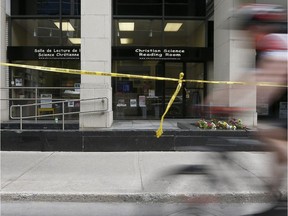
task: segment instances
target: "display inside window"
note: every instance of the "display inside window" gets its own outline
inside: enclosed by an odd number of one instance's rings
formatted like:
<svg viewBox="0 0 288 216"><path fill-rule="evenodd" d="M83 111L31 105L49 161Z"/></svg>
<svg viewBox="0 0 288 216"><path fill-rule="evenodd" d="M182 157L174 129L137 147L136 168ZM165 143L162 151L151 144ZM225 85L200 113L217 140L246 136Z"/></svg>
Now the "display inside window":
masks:
<svg viewBox="0 0 288 216"><path fill-rule="evenodd" d="M117 92L128 93L128 92L132 92L133 84L133 82L131 81L118 81L117 84Z"/></svg>
<svg viewBox="0 0 288 216"><path fill-rule="evenodd" d="M23 85L23 79L21 78L15 78L15 79L14 83L16 87L22 87Z"/></svg>

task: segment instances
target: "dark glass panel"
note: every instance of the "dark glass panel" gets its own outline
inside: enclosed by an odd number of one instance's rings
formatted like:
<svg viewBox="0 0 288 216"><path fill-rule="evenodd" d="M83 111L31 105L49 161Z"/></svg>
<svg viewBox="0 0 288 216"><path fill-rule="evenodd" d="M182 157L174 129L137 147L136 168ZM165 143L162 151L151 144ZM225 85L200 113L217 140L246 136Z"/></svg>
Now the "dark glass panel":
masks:
<svg viewBox="0 0 288 216"><path fill-rule="evenodd" d="M59 6L59 0L48 0L50 1L44 0L36 0L37 14L40 15L44 14L45 15L58 15L59 13L60 4Z"/></svg>
<svg viewBox="0 0 288 216"><path fill-rule="evenodd" d="M148 16L163 16L163 0L147 0L143 1L137 0L113 0L113 15L124 15L129 16L133 15ZM206 0L165 0L164 8L164 16L200 16L202 17L206 15Z"/></svg>
<svg viewBox="0 0 288 216"><path fill-rule="evenodd" d="M80 4L80 0L62 0L62 15L81 15Z"/></svg>
<svg viewBox="0 0 288 216"><path fill-rule="evenodd" d="M208 47L213 47L214 45L214 21L209 21L208 24Z"/></svg>
<svg viewBox="0 0 288 216"><path fill-rule="evenodd" d="M79 15L81 14L80 7L80 0L27 0L11 0L11 14L14 15L59 15L60 13L60 4L61 2L62 14L65 15Z"/></svg>
<svg viewBox="0 0 288 216"><path fill-rule="evenodd" d="M125 4L123 3L130 4L144 4L142 3L150 4L154 4L158 3L156 4L162 3L162 0L143 0L145 1L137 0L114 0L114 2L116 2L118 4Z"/></svg>
<svg viewBox="0 0 288 216"><path fill-rule="evenodd" d="M59 15L60 13L60 0L15 0L11 0L11 14L14 15Z"/></svg>
<svg viewBox="0 0 288 216"><path fill-rule="evenodd" d="M143 1L135 0L128 1L130 0L113 0L113 15L136 15L143 16L147 15L152 16L161 16L162 14L162 0L147 0Z"/></svg>
<svg viewBox="0 0 288 216"><path fill-rule="evenodd" d="M206 14L206 1L204 0L165 0L165 16L205 16Z"/></svg>

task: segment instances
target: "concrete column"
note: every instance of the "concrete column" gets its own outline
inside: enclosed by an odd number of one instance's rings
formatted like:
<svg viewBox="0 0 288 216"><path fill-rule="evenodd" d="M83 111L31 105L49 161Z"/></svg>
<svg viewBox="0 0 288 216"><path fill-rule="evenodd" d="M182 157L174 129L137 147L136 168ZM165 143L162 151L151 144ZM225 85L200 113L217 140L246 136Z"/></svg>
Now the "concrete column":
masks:
<svg viewBox="0 0 288 216"><path fill-rule="evenodd" d="M112 4L111 0L86 0L81 2L81 69L84 70L96 71L111 72L111 46ZM113 121L112 102L112 98L111 77L97 76L85 75L81 75L81 99L86 99L102 97L108 97L108 110L104 113L88 113L80 115L79 123L82 130L90 128L109 127L111 126ZM81 111L92 111L93 109L102 108L103 106L101 101L90 102L81 103Z"/></svg>
<svg viewBox="0 0 288 216"><path fill-rule="evenodd" d="M214 80L233 81L254 81L252 80L246 80L247 76L246 73L252 73L252 70L255 64L255 52L248 42L247 35L243 33L245 32L228 29L226 24L233 12L239 5L239 0L215 0L214 21ZM211 92L212 96L210 103L214 105L222 105L232 107L238 107L249 108L252 110L243 115L235 114L234 118L241 118L246 125L250 126L254 126L257 124L256 105L256 86L226 85L220 85L214 85Z"/></svg>
<svg viewBox="0 0 288 216"><path fill-rule="evenodd" d="M9 104L8 100L9 96L9 90L4 88L8 87L8 68L6 67L0 66L0 78L1 98L0 102L1 112L0 122L7 121L9 118ZM6 39L6 35L7 31L6 24L6 2L5 0L1 0L0 3L0 29L1 27L0 36L0 62L6 62L6 46L7 48Z"/></svg>

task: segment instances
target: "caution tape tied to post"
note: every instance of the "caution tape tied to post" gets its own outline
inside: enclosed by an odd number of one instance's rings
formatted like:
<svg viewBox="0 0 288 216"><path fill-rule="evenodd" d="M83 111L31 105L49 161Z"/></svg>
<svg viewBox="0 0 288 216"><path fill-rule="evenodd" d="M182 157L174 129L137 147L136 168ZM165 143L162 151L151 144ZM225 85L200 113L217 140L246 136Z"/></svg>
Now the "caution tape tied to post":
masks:
<svg viewBox="0 0 288 216"><path fill-rule="evenodd" d="M172 105L182 86L183 78L184 78L184 74L182 71L179 76L178 84L176 89L175 91L170 99L170 100L166 108L166 109L161 118L160 125L157 131L156 132L156 136L157 138L161 137L161 136L163 133L163 124L164 118L167 113Z"/></svg>
<svg viewBox="0 0 288 216"><path fill-rule="evenodd" d="M211 84L215 84L238 85L248 85L257 86L278 87L282 87L287 88L287 85L280 84L271 82L251 82L229 81L218 81L196 80L184 80L184 73L180 73L179 78L180 79L163 77L152 76L148 76L129 74L116 73L93 71L82 70L72 69L60 68L40 66L28 65L21 64L3 63L0 62L0 65L12 67L24 68L28 69L44 71L59 73L73 74L82 75L89 75L117 77L127 78L134 79L147 79L152 80L171 81L178 82L177 87L168 104L161 118L159 129L156 132L156 137L159 138L163 133L163 124L164 118L167 113L172 105L182 86L182 82L200 83Z"/></svg>

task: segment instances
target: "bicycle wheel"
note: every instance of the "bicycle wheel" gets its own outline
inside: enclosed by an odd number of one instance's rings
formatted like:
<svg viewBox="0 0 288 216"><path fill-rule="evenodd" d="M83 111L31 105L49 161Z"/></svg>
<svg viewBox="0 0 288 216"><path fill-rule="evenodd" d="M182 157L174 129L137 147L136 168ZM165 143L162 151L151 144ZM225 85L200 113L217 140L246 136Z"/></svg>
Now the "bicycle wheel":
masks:
<svg viewBox="0 0 288 216"><path fill-rule="evenodd" d="M262 192L265 189L259 183L259 179L242 167L233 157L233 153L223 152L212 152L208 157L204 164L184 164L167 169L153 179L146 189L151 193L157 194L157 201L171 203L179 203L178 208L173 210L164 206L160 215L168 215L179 216L183 215L224 216L239 216L247 213L245 207L242 208L238 207L236 212L234 207L230 203L249 202L243 193L251 191L253 188L254 192L257 185Z"/></svg>

